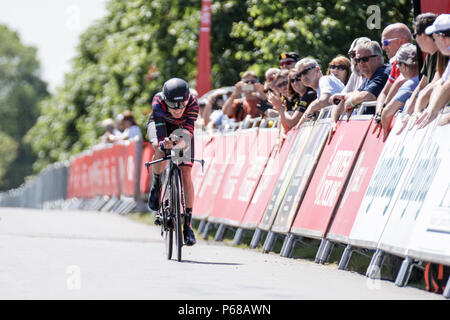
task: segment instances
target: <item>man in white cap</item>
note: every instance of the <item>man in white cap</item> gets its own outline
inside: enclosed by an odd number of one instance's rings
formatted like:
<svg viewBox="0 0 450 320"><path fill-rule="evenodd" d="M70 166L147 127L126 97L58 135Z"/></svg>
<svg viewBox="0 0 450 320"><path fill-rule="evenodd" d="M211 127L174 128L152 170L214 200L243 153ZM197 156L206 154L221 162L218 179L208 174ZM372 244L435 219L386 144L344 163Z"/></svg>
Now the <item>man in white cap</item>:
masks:
<svg viewBox="0 0 450 320"><path fill-rule="evenodd" d="M383 109L381 117L381 124L385 140L389 132L392 119L397 111L402 109L405 103L410 97L419 82L419 72L417 60L417 51L416 46L410 43L406 43L399 48L395 56L396 64L400 71L402 76L407 80L404 83L399 89L396 94Z"/></svg>
<svg viewBox="0 0 450 320"><path fill-rule="evenodd" d="M433 87L433 89L428 106L421 115L417 122L420 129L424 127L438 116L440 110L448 104L450 100L450 61L449 61L445 70L440 79ZM441 14L436 19L433 24L425 29L425 33L432 36L440 52L446 56L450 56L450 14ZM450 116L448 115L441 120L440 124L446 124L450 122Z"/></svg>

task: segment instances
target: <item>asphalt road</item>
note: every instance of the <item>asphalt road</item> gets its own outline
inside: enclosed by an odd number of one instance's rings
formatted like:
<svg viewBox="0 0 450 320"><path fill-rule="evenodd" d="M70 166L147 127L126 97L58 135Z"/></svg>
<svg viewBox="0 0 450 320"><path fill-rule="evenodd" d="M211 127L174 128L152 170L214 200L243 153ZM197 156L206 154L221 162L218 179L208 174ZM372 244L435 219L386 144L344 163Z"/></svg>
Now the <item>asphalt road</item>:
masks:
<svg viewBox="0 0 450 320"><path fill-rule="evenodd" d="M263 254L255 250L235 248L212 241L199 240L196 246L183 248L183 263L166 260L164 246L157 227L145 225L118 214L80 211L49 211L0 208L0 299L171 299L220 300L241 299L265 300L318 299L367 299L446 300L441 296L410 287L399 288L389 281L371 280L361 275L347 271L340 271L334 266L320 265L307 261L283 258L276 254Z"/></svg>

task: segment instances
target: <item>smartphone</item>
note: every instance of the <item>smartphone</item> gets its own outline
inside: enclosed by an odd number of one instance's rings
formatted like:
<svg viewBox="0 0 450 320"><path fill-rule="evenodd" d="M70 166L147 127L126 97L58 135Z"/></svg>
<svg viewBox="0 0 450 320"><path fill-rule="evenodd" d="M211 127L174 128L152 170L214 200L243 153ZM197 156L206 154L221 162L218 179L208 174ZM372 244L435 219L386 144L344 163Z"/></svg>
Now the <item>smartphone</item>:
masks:
<svg viewBox="0 0 450 320"><path fill-rule="evenodd" d="M245 84L247 85L243 85L242 90L245 91L254 91L254 85L252 84Z"/></svg>

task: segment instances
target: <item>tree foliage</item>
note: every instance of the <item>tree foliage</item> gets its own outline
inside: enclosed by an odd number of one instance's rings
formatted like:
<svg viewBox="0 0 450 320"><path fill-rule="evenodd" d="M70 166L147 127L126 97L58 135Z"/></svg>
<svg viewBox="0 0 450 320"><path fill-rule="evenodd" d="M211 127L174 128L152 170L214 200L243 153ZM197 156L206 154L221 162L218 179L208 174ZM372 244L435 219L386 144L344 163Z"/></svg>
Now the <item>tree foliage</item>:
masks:
<svg viewBox="0 0 450 320"><path fill-rule="evenodd" d="M31 167L36 158L31 149L30 145L24 142L23 138L26 133L34 124L39 114L38 104L47 94L46 84L39 78L39 63L36 57L36 49L22 44L17 33L10 30L5 25L0 25L0 151L0 191L19 186L24 181L24 177L32 172Z"/></svg>
<svg viewBox="0 0 450 320"><path fill-rule="evenodd" d="M34 169L38 170L51 162L65 159L98 142L98 137L103 133L99 123L107 117L113 117L126 109L132 109L145 135L145 122L151 110L151 100L166 79L176 76L187 79L191 86L195 87L199 25L201 0L135 0L131 1L109 0L105 17L97 21L81 35L76 57L72 60L72 71L66 75L64 83L53 96L45 100L41 105L42 115L28 136L39 157ZM212 62L212 86L217 87L233 85L244 71L252 68L261 78L267 68L278 65L279 54L284 51L296 51L302 56L316 57L324 68L336 54L345 54L354 38L364 35L379 41L382 29L391 22L403 22L411 26L412 18L412 5L410 0L361 1L349 0L320 1L288 0L273 1L269 0L225 0L212 2L211 56ZM378 5L380 14L380 29L369 29L366 24L370 14L367 10L370 5Z"/></svg>

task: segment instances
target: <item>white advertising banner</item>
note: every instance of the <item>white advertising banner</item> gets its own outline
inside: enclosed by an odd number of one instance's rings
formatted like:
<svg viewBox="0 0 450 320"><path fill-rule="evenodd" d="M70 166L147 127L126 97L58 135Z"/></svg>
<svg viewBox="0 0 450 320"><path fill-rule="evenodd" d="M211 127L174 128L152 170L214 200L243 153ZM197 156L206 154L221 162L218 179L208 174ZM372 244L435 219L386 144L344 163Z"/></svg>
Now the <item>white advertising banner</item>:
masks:
<svg viewBox="0 0 450 320"><path fill-rule="evenodd" d="M400 117L397 118L386 142L359 209L349 239L349 243L355 246L359 246L369 248L376 248L389 217L392 206L395 202L395 192L401 185L404 179L405 175L410 169L427 129L421 130L412 129L411 131L405 130L398 136L396 133L401 124ZM405 140L414 142L405 144Z"/></svg>
<svg viewBox="0 0 450 320"><path fill-rule="evenodd" d="M394 193L393 200L388 209L390 211L389 218L377 248L395 255L406 256L407 248L417 220L420 215L424 213L421 209L437 171L441 165L446 154L445 150L441 146L435 135L437 121L436 120L423 129L413 129L418 131L415 137L408 134L403 144L408 145L417 146L417 135L422 133L425 137L418 148L417 155L412 164L409 171L404 173L401 179L401 183Z"/></svg>
<svg viewBox="0 0 450 320"><path fill-rule="evenodd" d="M420 214L417 219L416 223L408 248L407 255L411 257L423 260L450 265L450 163L450 124L444 126L436 126L433 135L433 144L437 153L439 153L439 158L440 164L437 169L436 173L429 190L425 196L423 205ZM419 193L418 196L424 196Z"/></svg>

